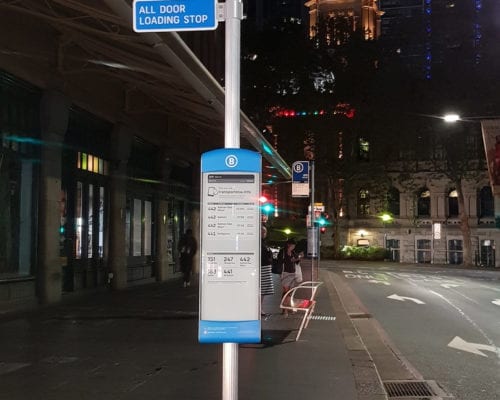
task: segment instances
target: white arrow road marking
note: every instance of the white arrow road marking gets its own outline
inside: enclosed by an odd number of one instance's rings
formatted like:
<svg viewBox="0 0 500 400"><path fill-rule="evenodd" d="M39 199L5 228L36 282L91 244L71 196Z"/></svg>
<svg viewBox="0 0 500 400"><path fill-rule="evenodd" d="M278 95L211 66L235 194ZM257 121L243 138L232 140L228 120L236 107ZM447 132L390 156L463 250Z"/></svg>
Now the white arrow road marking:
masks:
<svg viewBox="0 0 500 400"><path fill-rule="evenodd" d="M450 289L448 288L453 288L461 286L462 285L450 283L445 283L440 285L441 286L444 288Z"/></svg>
<svg viewBox="0 0 500 400"><path fill-rule="evenodd" d="M385 281L376 280L372 279L373 280L370 280L367 282L379 284L390 285L390 283Z"/></svg>
<svg viewBox="0 0 500 400"><path fill-rule="evenodd" d="M31 364L25 363L19 363L13 362L15 363L9 363L1 361L0 362L0 375L6 374L12 372L30 365Z"/></svg>
<svg viewBox="0 0 500 400"><path fill-rule="evenodd" d="M493 304L500 306L500 299L495 299L497 300L492 301Z"/></svg>
<svg viewBox="0 0 500 400"><path fill-rule="evenodd" d="M387 297L387 298L396 300L401 301L405 301L407 300L415 302L417 304L425 304L424 302L418 299L409 297L400 296L396 294L394 294Z"/></svg>
<svg viewBox="0 0 500 400"><path fill-rule="evenodd" d="M498 351L496 346L491 345L487 345L475 343L469 343L457 336L446 346L453 348L463 351L469 352L478 355L485 357L489 357L480 350L488 351L496 353Z"/></svg>

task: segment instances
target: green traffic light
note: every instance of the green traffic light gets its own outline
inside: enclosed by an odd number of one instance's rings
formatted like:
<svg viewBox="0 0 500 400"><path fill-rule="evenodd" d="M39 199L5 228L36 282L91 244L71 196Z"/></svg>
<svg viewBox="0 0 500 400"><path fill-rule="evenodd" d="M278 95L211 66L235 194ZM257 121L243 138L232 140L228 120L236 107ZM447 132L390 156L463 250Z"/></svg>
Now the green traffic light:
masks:
<svg viewBox="0 0 500 400"><path fill-rule="evenodd" d="M266 213L270 213L274 211L274 206L271 204L267 203L262 206L262 211Z"/></svg>

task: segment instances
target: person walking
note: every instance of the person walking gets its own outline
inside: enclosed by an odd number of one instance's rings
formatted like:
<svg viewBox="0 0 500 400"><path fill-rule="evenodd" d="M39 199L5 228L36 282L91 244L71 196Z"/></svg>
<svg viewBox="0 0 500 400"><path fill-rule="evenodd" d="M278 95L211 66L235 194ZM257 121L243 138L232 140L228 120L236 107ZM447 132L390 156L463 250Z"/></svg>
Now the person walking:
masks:
<svg viewBox="0 0 500 400"><path fill-rule="evenodd" d="M267 315L262 311L264 296L270 295L274 295L274 288L272 274L272 265L273 257L272 252L268 245L266 241L267 235L267 228L264 226L262 226L261 231L261 253L260 276L260 283L261 305L261 316L265 317Z"/></svg>
<svg viewBox="0 0 500 400"><path fill-rule="evenodd" d="M181 270L183 274L183 288L190 286L191 274L193 265L193 258L196 253L197 249L197 244L196 240L193 236L192 229L187 229L184 235L180 239L178 247L180 260L180 264Z"/></svg>

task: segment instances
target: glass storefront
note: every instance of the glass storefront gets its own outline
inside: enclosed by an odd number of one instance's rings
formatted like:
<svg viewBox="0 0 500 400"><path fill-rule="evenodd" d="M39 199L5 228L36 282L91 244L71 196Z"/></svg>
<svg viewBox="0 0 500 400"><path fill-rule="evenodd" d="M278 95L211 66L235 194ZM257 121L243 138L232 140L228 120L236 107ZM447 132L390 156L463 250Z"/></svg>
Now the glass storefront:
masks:
<svg viewBox="0 0 500 400"><path fill-rule="evenodd" d="M0 279L7 279L33 275L36 273L35 233L36 229L36 208L37 178L39 158L39 149L42 144L39 139L39 105L41 96L39 90L5 73L0 70L0 205L0 272Z"/></svg>

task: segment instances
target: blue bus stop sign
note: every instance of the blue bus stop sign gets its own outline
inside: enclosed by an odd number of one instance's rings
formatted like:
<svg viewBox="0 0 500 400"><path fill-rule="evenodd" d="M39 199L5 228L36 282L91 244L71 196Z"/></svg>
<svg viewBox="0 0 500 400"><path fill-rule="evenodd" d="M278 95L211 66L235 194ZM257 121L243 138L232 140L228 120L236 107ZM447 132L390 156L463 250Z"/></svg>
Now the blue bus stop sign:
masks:
<svg viewBox="0 0 500 400"><path fill-rule="evenodd" d="M134 0L133 5L133 28L135 32L189 31L200 30L213 30L217 28L218 22L216 16L217 0Z"/></svg>

